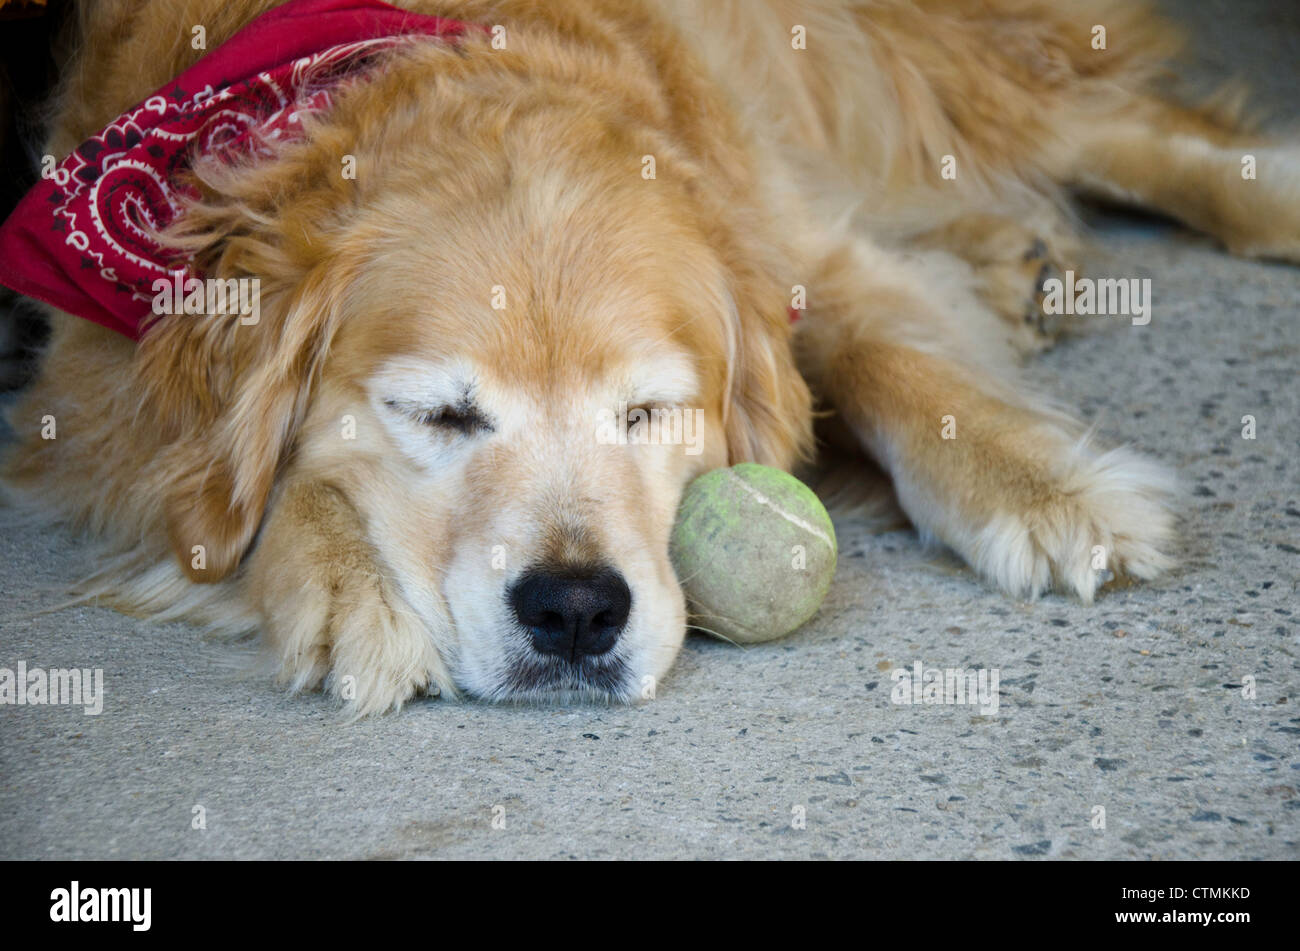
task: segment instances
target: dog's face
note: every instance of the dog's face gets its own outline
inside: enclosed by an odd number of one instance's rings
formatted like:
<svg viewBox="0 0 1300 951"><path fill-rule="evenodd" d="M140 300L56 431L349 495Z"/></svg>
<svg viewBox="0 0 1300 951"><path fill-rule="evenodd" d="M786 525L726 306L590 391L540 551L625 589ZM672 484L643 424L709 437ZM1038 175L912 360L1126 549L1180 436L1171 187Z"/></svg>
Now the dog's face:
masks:
<svg viewBox="0 0 1300 951"><path fill-rule="evenodd" d="M337 488L356 510L378 563L430 636L457 688L492 699L576 694L629 700L643 695L670 665L685 635L685 604L668 556L669 538L682 489L700 473L742 458L787 465L807 432L808 395L790 357L786 289L742 258L742 243L686 179L662 181L641 174L647 144L568 104L514 110L504 130L478 104L475 122L452 128L444 116L382 127L360 158L356 184L330 186L260 219L263 275L295 251L312 266L288 269L263 292L263 325L251 330L232 364L279 364L283 380L265 367L251 371L225 422L233 461L221 459L219 438L186 462L171 512L173 544L184 554L191 538L226 533L225 563L233 566L248 547L278 478L308 479ZM309 148L263 173L280 186L334 173L336 153L356 148L356 126L371 119L342 111ZM213 510L193 505L204 494L213 496ZM271 184L240 187L264 196Z"/></svg>
<svg viewBox="0 0 1300 951"><path fill-rule="evenodd" d="M685 605L668 556L668 539L681 491L690 478L727 461L723 411L729 293L718 256L665 202L641 192L639 175L605 182L519 168L501 192L476 196L476 214L450 221L436 204L411 199L372 232L379 235L344 304L349 315L331 350L321 389L300 442L300 454L320 478L342 486L364 520L376 554L435 638L456 684L474 695L497 698L571 692L630 699L642 692L669 667L685 633ZM355 418L356 439L342 439L342 419Z"/></svg>

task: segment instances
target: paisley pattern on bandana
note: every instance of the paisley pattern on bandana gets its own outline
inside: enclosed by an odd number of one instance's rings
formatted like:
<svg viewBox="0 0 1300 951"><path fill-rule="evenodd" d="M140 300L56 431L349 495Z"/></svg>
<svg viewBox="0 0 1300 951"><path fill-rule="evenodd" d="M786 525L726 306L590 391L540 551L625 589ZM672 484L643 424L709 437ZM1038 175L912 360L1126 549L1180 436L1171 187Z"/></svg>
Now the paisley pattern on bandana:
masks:
<svg viewBox="0 0 1300 951"><path fill-rule="evenodd" d="M341 83L364 74L379 52L426 38L457 38L475 27L441 18L415 15L372 0L295 0L255 20L168 85L83 142L28 193L0 230L0 283L138 340L149 314L155 280L195 277L189 258L164 249L153 236L174 221L195 191L184 180L197 159L224 161L272 153L275 143L301 136L303 116L328 108Z"/></svg>

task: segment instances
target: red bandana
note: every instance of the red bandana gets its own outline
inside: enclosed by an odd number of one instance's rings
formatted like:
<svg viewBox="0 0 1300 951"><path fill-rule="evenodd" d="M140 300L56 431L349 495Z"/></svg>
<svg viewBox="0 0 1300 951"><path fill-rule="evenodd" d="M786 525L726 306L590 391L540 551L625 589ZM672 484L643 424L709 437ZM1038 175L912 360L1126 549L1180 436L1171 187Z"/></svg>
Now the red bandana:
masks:
<svg viewBox="0 0 1300 951"><path fill-rule="evenodd" d="M160 247L150 234L169 225L194 191L177 180L196 156L236 157L266 150L265 143L301 135L301 115L329 107L333 87L357 73L379 52L422 36L457 37L474 28L456 21L410 13L375 0L293 0L257 18L174 80L83 143L26 195L0 230L0 284L138 340L152 306L154 281L194 278L190 261Z"/></svg>

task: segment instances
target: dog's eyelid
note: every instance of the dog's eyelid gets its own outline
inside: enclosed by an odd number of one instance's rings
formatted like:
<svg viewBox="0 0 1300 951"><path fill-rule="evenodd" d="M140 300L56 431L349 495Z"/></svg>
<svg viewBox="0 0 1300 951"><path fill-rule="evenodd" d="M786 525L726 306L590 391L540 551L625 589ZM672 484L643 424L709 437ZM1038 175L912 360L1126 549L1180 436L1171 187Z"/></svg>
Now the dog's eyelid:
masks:
<svg viewBox="0 0 1300 951"><path fill-rule="evenodd" d="M663 410L681 409L691 404L690 399L678 394L647 394L627 397L624 401L629 410L635 409L650 410L654 409Z"/></svg>
<svg viewBox="0 0 1300 951"><path fill-rule="evenodd" d="M413 421L425 426L454 431L464 435L495 432L495 424L481 409L466 398L454 405L428 406L394 398L383 400L385 406L401 413Z"/></svg>

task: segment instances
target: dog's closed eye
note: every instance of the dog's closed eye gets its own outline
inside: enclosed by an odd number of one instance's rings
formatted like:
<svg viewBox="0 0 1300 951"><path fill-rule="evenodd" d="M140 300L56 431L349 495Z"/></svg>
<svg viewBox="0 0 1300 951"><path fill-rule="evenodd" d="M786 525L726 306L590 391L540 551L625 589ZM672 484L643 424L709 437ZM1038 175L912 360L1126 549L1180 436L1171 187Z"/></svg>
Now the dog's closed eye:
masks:
<svg viewBox="0 0 1300 951"><path fill-rule="evenodd" d="M395 399L386 399L384 405L402 414L417 423L437 430L469 436L493 432L495 428L490 418L473 403L467 400L451 405L430 407Z"/></svg>

